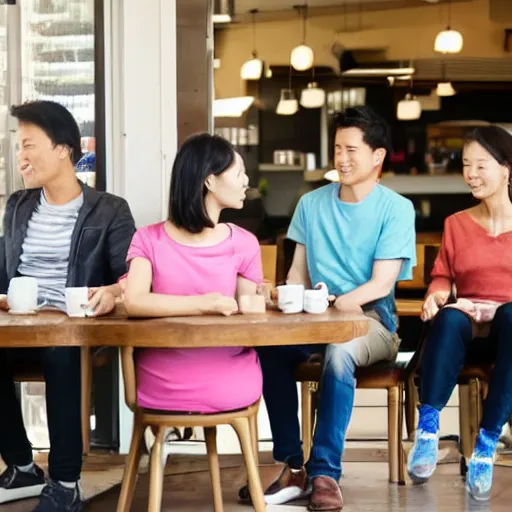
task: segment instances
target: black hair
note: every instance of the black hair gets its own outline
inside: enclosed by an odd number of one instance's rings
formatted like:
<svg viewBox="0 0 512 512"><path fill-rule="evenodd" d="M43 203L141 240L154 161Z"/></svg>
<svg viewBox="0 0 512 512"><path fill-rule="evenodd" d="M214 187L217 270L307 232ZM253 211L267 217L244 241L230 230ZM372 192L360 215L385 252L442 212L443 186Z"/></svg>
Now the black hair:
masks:
<svg viewBox="0 0 512 512"><path fill-rule="evenodd" d="M218 176L231 167L235 159L235 151L230 142L218 136L203 133L191 137L183 144L177 154L173 165L170 188L168 218L174 225L191 233L200 233L205 227L214 227L214 223L207 214L204 201L207 191L205 182L210 175Z"/></svg>
<svg viewBox="0 0 512 512"><path fill-rule="evenodd" d="M505 166L509 169L508 190L510 199L512 202L512 135L503 128L496 125L488 125L490 126L477 127L468 134L465 141L465 146L472 142L476 142L481 146L497 161L499 165Z"/></svg>
<svg viewBox="0 0 512 512"><path fill-rule="evenodd" d="M354 127L360 129L363 134L363 141L373 150L381 148L386 149L386 155L383 164L383 170L387 170L392 150L392 140L390 127L386 121L369 106L348 107L344 112L338 114L334 120L334 127L335 131L346 128Z"/></svg>
<svg viewBox="0 0 512 512"><path fill-rule="evenodd" d="M82 156L80 131L75 119L72 115L65 107L58 103L50 101L38 101L25 102L20 105L13 105L10 110L11 115L16 118L21 123L31 124L36 126L43 130L55 146L60 145L67 146L70 150L70 159L75 166Z"/></svg>

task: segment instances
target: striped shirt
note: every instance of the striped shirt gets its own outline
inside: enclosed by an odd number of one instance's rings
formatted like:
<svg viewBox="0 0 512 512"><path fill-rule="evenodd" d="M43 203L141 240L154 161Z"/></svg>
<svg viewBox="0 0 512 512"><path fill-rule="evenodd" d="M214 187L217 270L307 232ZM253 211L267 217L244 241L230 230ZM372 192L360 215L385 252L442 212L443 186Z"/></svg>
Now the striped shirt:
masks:
<svg viewBox="0 0 512 512"><path fill-rule="evenodd" d="M68 270L71 240L73 232L79 212L84 200L83 194L63 205L55 205L49 204L41 190L40 202L34 211L28 223L26 235L23 242L18 273L24 276L36 277L38 284L39 301L66 311L65 292Z"/></svg>

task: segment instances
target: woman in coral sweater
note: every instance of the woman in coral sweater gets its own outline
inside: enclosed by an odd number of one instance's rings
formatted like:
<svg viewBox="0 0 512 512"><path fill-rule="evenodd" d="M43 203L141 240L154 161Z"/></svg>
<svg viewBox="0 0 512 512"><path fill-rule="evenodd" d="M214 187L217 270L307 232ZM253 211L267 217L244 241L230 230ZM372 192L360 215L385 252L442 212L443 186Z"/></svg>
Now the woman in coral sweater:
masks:
<svg viewBox="0 0 512 512"><path fill-rule="evenodd" d="M472 457L469 462L466 484L469 494L476 500L489 500L492 483L493 459L502 427L512 412L512 153L512 135L498 126L487 126L475 129L466 142L463 152L463 174L473 196L481 202L476 206L448 217L445 222L442 244L431 275L432 279L423 308L423 321L433 321L423 355L420 392L419 422L414 444L408 459L408 473L416 483L426 482L435 470L438 448L439 414L451 396L468 351L483 349L496 363L489 385L489 392L484 404L482 421ZM446 304L451 293L455 291L456 303Z"/></svg>

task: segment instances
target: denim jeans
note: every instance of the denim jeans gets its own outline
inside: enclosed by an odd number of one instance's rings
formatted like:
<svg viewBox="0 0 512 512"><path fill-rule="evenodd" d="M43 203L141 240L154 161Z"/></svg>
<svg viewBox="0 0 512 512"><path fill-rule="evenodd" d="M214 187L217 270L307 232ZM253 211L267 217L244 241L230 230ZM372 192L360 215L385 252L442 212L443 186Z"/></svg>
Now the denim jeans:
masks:
<svg viewBox="0 0 512 512"><path fill-rule="evenodd" d="M499 307L492 322L489 337L484 339L473 339L471 322L468 316L455 308L443 308L433 321L423 354L421 366L420 401L440 411L444 408L452 393L460 373L466 360L496 362L489 384L488 394L483 406L481 427L492 433L499 433L512 412L512 302Z"/></svg>
<svg viewBox="0 0 512 512"><path fill-rule="evenodd" d="M321 383L316 427L311 456L307 466L309 477L328 476L338 481L342 474L341 461L346 433L353 407L356 384L355 371L358 366L366 366L381 360L390 360L395 357L398 349L398 340L396 336L385 329L377 320L370 318L370 331L366 336L341 344L333 344L322 347L317 345L278 347L265 347L258 349L263 373L263 393L270 420L274 446L274 460L288 463L292 468L300 468L304 463L298 416L298 399L295 372L297 365L309 359L311 355L323 350L325 354Z"/></svg>
<svg viewBox="0 0 512 512"><path fill-rule="evenodd" d="M56 481L73 482L78 480L80 476L82 460L80 349L79 347L57 347L55 348L23 349L0 349L0 409L2 413L0 424L0 454L7 465L29 465L32 461L32 451L23 422L21 408L16 396L11 363L16 360L42 363L46 387L46 396L47 416L50 442L49 465L49 474L51 479Z"/></svg>

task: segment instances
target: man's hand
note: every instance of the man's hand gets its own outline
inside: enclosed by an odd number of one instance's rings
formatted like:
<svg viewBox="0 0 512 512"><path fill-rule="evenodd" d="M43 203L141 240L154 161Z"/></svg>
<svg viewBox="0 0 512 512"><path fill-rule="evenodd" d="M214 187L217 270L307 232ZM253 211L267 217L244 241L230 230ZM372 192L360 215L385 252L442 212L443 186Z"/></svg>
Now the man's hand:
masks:
<svg viewBox="0 0 512 512"><path fill-rule="evenodd" d="M354 303L347 299L345 295L342 295L336 298L333 296L329 296L329 301L335 300L334 305L338 310L343 312L352 313L362 314L363 312L362 308L358 304Z"/></svg>
<svg viewBox="0 0 512 512"><path fill-rule="evenodd" d="M115 295L106 287L100 287L98 288L89 288L89 299L88 308L92 309L94 312L92 316L102 316L107 314L114 310L116 301Z"/></svg>

